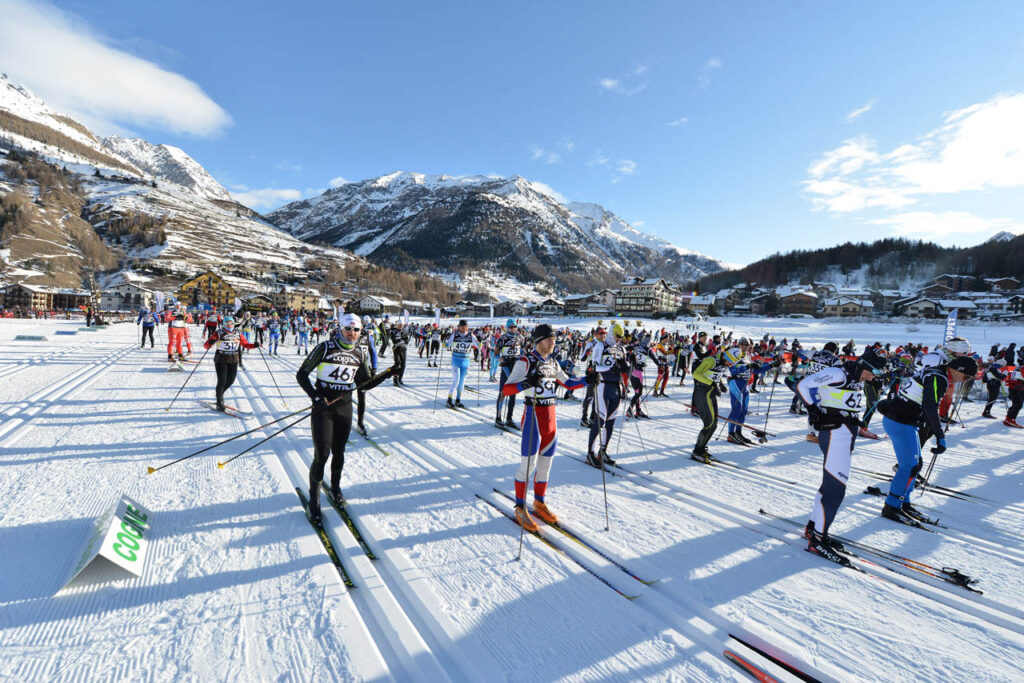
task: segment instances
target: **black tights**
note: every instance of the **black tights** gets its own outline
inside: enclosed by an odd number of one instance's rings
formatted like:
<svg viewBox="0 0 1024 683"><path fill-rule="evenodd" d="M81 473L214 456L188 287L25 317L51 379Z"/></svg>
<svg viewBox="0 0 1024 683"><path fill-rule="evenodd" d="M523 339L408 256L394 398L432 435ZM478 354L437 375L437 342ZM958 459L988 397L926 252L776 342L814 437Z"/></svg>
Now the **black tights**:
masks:
<svg viewBox="0 0 1024 683"><path fill-rule="evenodd" d="M703 422L703 427L699 432L695 448L698 452L705 449L716 429L718 412L717 395L712 386L696 382L692 402L697 413Z"/></svg>
<svg viewBox="0 0 1024 683"><path fill-rule="evenodd" d="M221 401L227 389L232 386L236 378L238 365L234 363L229 363L215 362L215 368L217 376L216 395L217 400Z"/></svg>
<svg viewBox="0 0 1024 683"><path fill-rule="evenodd" d="M329 407L319 409L312 415L311 422L312 436L314 448L314 458L310 470L310 479L311 487L318 487L323 480L325 467L329 457L333 454L331 462L331 487L339 485L344 462L345 449L351 429L352 417L352 404L350 395L344 395Z"/></svg>

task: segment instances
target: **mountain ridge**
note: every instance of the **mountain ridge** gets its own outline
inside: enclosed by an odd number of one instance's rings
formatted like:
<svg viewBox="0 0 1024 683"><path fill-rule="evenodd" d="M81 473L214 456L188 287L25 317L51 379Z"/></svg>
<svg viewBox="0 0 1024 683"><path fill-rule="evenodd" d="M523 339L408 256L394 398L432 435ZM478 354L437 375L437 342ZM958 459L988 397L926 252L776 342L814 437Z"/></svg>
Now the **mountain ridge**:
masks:
<svg viewBox="0 0 1024 683"><path fill-rule="evenodd" d="M565 291L585 291L634 274L663 276L676 280L692 279L725 268L718 260L639 231L598 204L568 202L549 186L521 177L435 175L398 171L332 188L315 197L293 202L267 214L268 219L302 240L329 243L384 262L393 267L410 269L423 268L452 272L469 267L471 258L498 272L527 281L547 282Z"/></svg>

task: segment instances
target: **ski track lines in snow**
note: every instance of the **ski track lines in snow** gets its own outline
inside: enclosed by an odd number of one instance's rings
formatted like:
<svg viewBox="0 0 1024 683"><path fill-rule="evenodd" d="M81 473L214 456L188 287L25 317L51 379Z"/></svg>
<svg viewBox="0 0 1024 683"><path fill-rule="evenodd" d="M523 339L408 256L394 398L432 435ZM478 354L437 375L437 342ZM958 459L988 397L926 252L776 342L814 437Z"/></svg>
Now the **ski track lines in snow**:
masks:
<svg viewBox="0 0 1024 683"><path fill-rule="evenodd" d="M204 361L169 413L163 410L187 375L167 372L160 352L123 350L139 331L133 324L92 333L84 350L82 334L35 344L9 342L19 355L53 358L7 375L9 400L0 405L1 539L6 563L0 571L0 677L20 680L106 678L426 678L439 668L449 679L746 678L720 655L730 632L826 679L883 679L900 670L921 678L1007 680L1018 678L1024 650L1016 604L1021 591L1020 512L929 494L916 499L956 529L946 536L890 525L876 517L882 500L858 493L883 478L855 472L835 531L939 566L952 565L981 578L982 597L952 585L872 570L908 589L830 565L803 552L799 534L755 514L759 506L800 521L820 478L820 453L803 439L805 420L776 415L791 394L774 396L770 447L742 450L718 440L711 449L723 459L758 468L754 472L698 465L685 458L699 423L673 400L651 400L652 420L638 423L655 474L649 476L635 425L619 418L614 445L627 472L607 477L612 531L605 533L600 473L572 459L585 451L586 435L576 428L580 404L559 403L560 444L547 501L581 537L639 575L661 581L648 587L577 546L592 568L643 596L627 602L573 562L527 536L522 562L514 562L519 528L473 496L496 487L510 493L520 440L491 426L496 385L483 381L480 406L464 416L442 407L450 370L443 366L437 412L430 411L438 372L410 353L406 391L386 383L369 395L367 423L389 458L353 433L342 483L352 515L379 560L370 562L331 507L323 508L332 539L357 587L347 592L297 503L312 451L306 421L220 470L214 464L258 441L261 431L147 477L145 465L157 466L307 404L292 378L299 359L290 345L270 362L288 405L284 409L258 352L250 353L228 400L257 414L242 422L195 405L213 394L212 362ZM54 596L96 517L122 492L154 511L152 555L142 578L97 585L77 585ZM968 417L967 427L936 464L936 481L1019 506L1017 433ZM858 440L853 465L885 473L894 460L890 443ZM2 321L0 343L18 333L53 334L38 324ZM690 386L669 392L689 398Z"/></svg>
<svg viewBox="0 0 1024 683"><path fill-rule="evenodd" d="M389 673L372 640L359 630L360 619L297 504L293 489L282 487L258 456L226 476L215 468L215 454L146 477L145 465L165 462L224 437L227 419L195 405L195 397L213 393L210 367L199 370L168 414L163 410L186 375L166 372L162 361L157 373L145 373L154 357L142 352L113 352L121 358L105 366L100 375L45 403L45 409L30 416L32 432L9 431L2 461L0 528L5 564L0 573L0 642L4 643L0 680L184 678L258 680L290 671L293 677L322 679L387 678ZM152 509L152 553L142 577L106 584L73 586L55 595L73 567L96 518L120 494L127 494ZM120 331L116 327L93 337L99 347ZM233 443L240 449L256 440L251 437Z"/></svg>
<svg viewBox="0 0 1024 683"><path fill-rule="evenodd" d="M836 577L837 589L833 598L836 603L836 610L841 613L849 611L850 592L859 596L860 592L866 590L874 593L874 601L877 606L876 612L869 615L878 627L873 632L878 634L878 643L886 640L885 632L891 630L891 622L887 621L892 609L892 604L902 604L907 598L906 591L892 586L879 595L879 591L877 585L877 581L869 581L869 577L848 576L853 573L846 570L840 570L844 574ZM465 424L460 424L449 431L455 433L449 441L443 442L445 435L437 435L438 440L443 441L442 451L449 453L457 453L461 460L472 459L476 460L473 464L479 467L481 463L486 462L493 466L493 457L494 449L477 447L475 439L473 447L468 449L459 445L465 443L464 437L468 436L472 432L483 435L488 433L486 427L479 427L464 430L460 429ZM823 625L811 620L812 629L808 632L806 626L802 628L803 634L793 638L794 642L801 643L811 643L813 648L815 642L821 640L825 642L839 643L838 647L847 652L847 663L852 670L858 670L863 664L862 649L853 647L849 648L842 644L849 640L842 637L838 633L836 639L831 641L827 638L819 638L816 629ZM570 500L566 490L567 484L558 484L559 480L564 476L570 476L563 470L570 465L564 460L556 459L554 478L554 484L560 505L574 504L569 506L574 510L574 514L580 514L589 507L586 502L574 498ZM566 443L573 439L575 430L573 426L577 415L566 416L566 404L559 404L563 423L560 432L561 445L560 450L564 455L566 451L579 453L583 450L585 437L579 436L576 443ZM975 596L961 597L956 594L963 590L952 586L946 589L946 585L942 583L942 588L937 588L926 592L925 596L933 600L950 601L954 602L954 606L961 605L961 609L973 611L969 601ZM679 454L682 444L689 445L690 439L669 438L667 442L673 445L669 446L655 438L645 437L649 449L656 453L674 453L674 467L679 468L680 464ZM518 451L518 439L505 436L491 428L490 434L495 435L489 438L506 442L500 447L506 454L506 483L510 478L515 466L515 458ZM730 495L735 479L732 474L723 472L724 468L716 468L698 467L694 465L699 475L708 478L719 477L719 486L712 487L710 481L707 486L720 496L723 492L721 485L722 478L731 485L726 486L725 495ZM771 492L762 490L758 491L754 490L739 490L734 498L730 497L725 505L725 510L743 500L775 500L779 498ZM996 652L1003 654L997 656L1006 667L1003 672L1014 670L1013 660L1020 652L1020 642L1016 637L1012 643L1002 643L1003 649L996 648ZM798 441L795 445L797 449L802 448L808 449L811 460L819 460L810 468L805 467L798 478L802 480L811 479L816 481L820 474L820 456L811 444L802 444ZM415 425L422 424L429 418L424 409L424 414L418 419L410 415L410 419L404 423L399 437L397 431L391 433L405 442L418 439L416 432ZM739 515L734 524L753 527L757 529L767 529L779 536L786 535L775 529L768 529L772 525L767 525L755 515ZM434 388L430 385L435 377L427 377L424 382L414 385L410 382L411 387L417 390L423 401L424 405L428 406L433 403ZM948 611L937 605L925 603L930 616L935 616L940 620L955 623L959 621L956 616L949 616ZM1002 577L995 577L992 588L1004 588L1008 596L1013 596L1015 585L1020 580L1011 575L1005 577L1008 583L1004 586L1000 586ZM373 411L369 414L368 421L373 421L377 415L406 415L405 408L401 414L390 408L386 408L381 412L376 406ZM650 540L652 547L663 544L665 538L679 538L679 534L665 534L663 528L658 538L653 536ZM812 493L802 493L795 498L795 504L802 508L809 507ZM597 509L598 514L594 514L588 528L596 529L603 527L603 511ZM809 556L805 557L797 553L796 563L803 563L811 568L815 567L815 562L820 565L821 561ZM806 587L808 595L818 595L821 589L816 582L812 582ZM891 535L920 534L927 533L908 529L894 532L883 532ZM924 587L919 586L914 581L904 580L904 585L913 590L921 591ZM835 568L829 567L815 568L815 574L821 573L827 576L829 572L834 572ZM969 629L978 629L978 625L968 618L963 620L963 626ZM907 659L904 663L917 669L921 669L921 663L912 659ZM646 471L646 465L638 459L632 466L637 471L641 470ZM672 496L673 490L668 487L663 487L658 496ZM638 540L627 535L621 542L627 546L631 542L638 545ZM595 483L591 485L587 492L589 500L593 501L596 494L594 490ZM851 591L847 582L855 582L867 584ZM980 573L983 578L988 578L987 569L983 564L976 573ZM628 423L621 424L621 420L619 426L629 430L623 433L629 435L634 428ZM493 410L493 398L488 398L484 403L488 408L486 412ZM992 664L989 654L979 655L979 660ZM936 671L949 671L945 668L948 662L944 662L936 666ZM835 658L836 653L831 653L826 649L824 653L824 659ZM751 585L761 586L765 582L763 576L757 576L757 582ZM790 555L786 555L787 566L791 567L795 559ZM806 605L802 605L793 610L798 617L801 611L806 609ZM723 569L718 567L708 569L709 576ZM688 473L692 473L693 469L686 467L687 463L683 463L681 468ZM664 516L664 511L651 511L652 516ZM1016 631L1020 627L1015 627L1016 620L1009 620L1011 628ZM803 433L802 424L796 431L801 440ZM640 429L650 429L647 425L658 421L645 422ZM845 622L841 619L832 619L839 627ZM851 493L848 503L853 502L853 485L851 485ZM467 401L471 406L475 398L471 394ZM443 415L451 412L444 408L438 408ZM621 509L635 505L634 501L626 504ZM439 393L442 398L439 404L443 404L444 389ZM905 554L917 556L917 552L912 552L908 550ZM1002 620L997 613L993 618L998 622ZM682 566L689 566L692 562L687 564L684 556ZM868 642L867 646L875 645L877 650L877 643ZM916 617L910 617L913 622L919 621ZM627 459L634 453L624 454ZM815 486L811 486L807 491L813 491ZM385 442L384 445L391 448L391 444ZM705 510L701 513L705 516L709 513ZM901 551L898 542L895 549ZM638 530L634 528L630 528L631 533ZM944 545L942 555L948 548ZM800 546L803 542L797 541L796 545ZM940 625L940 631L947 625ZM872 515L878 513L876 507ZM961 502L961 506L970 504ZM755 539L749 543L758 543ZM802 621L808 621L805 615ZM970 661L968 655L964 661ZM992 669L999 669L993 664ZM880 447L887 444L876 444ZM888 572L880 572L881 576ZM892 577L901 581L900 577ZM411 365L415 359L410 359ZM466 422L464 417L460 422ZM865 633L870 632L861 628ZM762 558L761 562L769 558ZM839 517L842 519L843 511ZM429 375L434 375L433 370ZM757 506L753 504L755 511ZM914 627L919 628L916 623ZM492 384L492 393L494 388Z"/></svg>
<svg viewBox="0 0 1024 683"><path fill-rule="evenodd" d="M524 676L535 681L570 675L630 677L661 674L662 668L694 678L711 680L734 674L724 661L704 654L692 641L649 619L630 618L629 628L594 629L592 624L602 623L610 602L621 600L575 564L528 540L524 561L513 563L517 527L476 501L473 489L411 445L389 441L386 447L395 455L387 458L369 445L353 449L366 441L353 432L342 484L351 509L365 529L377 529L395 540L370 542L384 563L393 554L431 569L433 585L448 614L464 615L454 627L461 633L459 647L491 653L486 658L509 676ZM367 420L371 430L382 423L379 402L371 399ZM280 359L292 376L299 362ZM370 475L372 482L344 485ZM619 653L594 661L595 653ZM427 616L432 612L412 611Z"/></svg>

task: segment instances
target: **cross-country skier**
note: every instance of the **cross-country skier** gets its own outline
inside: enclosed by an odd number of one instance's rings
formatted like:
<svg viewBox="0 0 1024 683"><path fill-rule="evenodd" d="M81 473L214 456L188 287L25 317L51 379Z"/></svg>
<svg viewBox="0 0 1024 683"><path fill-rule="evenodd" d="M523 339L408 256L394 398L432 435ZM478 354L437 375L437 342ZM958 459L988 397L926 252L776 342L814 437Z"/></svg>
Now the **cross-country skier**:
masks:
<svg viewBox="0 0 1024 683"><path fill-rule="evenodd" d="M362 324L356 315L344 314L332 336L316 346L303 362L296 375L296 380L312 401L311 427L314 450L314 456L309 473L309 503L310 517L317 524L322 518L319 491L327 461L332 455L330 485L332 497L338 502L342 499L340 484L346 446L352 425L352 408L351 393L361 384L364 391L369 391L392 375L392 368L371 380L368 363L368 351L359 343ZM315 384L310 381L309 375L316 372Z"/></svg>
<svg viewBox="0 0 1024 683"><path fill-rule="evenodd" d="M596 468L602 468L604 464L614 465L615 461L608 456L607 447L610 443L615 421L621 400L625 374L630 371L625 349L621 342L625 335L623 327L617 323L612 328L614 341L610 344L605 341L596 341L593 347L594 369L588 372L588 383L596 384L594 401L598 418L591 423L589 436L587 462Z"/></svg>
<svg viewBox="0 0 1024 683"><path fill-rule="evenodd" d="M448 342L447 347L451 353L452 379L447 399L447 407L452 408L460 408L465 407L461 401L461 397L470 363L469 351L474 350L479 351L479 342L469 330L468 320L462 319L459 323L455 332ZM451 399L455 392L455 402Z"/></svg>
<svg viewBox="0 0 1024 683"><path fill-rule="evenodd" d="M985 372L984 376L988 393L988 399L982 413L982 417L998 419L990 413L995 402L999 397L1001 391L1002 383L1007 376L1003 371L1007 364L1004 359L999 359L989 365Z"/></svg>
<svg viewBox="0 0 1024 683"><path fill-rule="evenodd" d="M727 376L730 360L725 351L719 354L704 355L693 370L694 388L691 404L697 415L701 418L703 425L698 434L696 442L691 454L691 459L699 462L710 463L712 458L707 446L717 426L718 414L718 396L725 392L720 383Z"/></svg>
<svg viewBox="0 0 1024 683"><path fill-rule="evenodd" d="M168 323L168 361L173 362L176 360L184 360L186 357L182 347L184 342L187 346L189 356L192 350L188 335L186 314L181 308L176 308L175 310L169 311L166 319Z"/></svg>
<svg viewBox="0 0 1024 683"><path fill-rule="evenodd" d="M308 352L310 326L304 315L299 315L295 323L295 328L297 351L297 356Z"/></svg>
<svg viewBox="0 0 1024 683"><path fill-rule="evenodd" d="M217 377L216 394L216 409L222 412L226 411L223 399L226 390L232 386L236 377L242 348L252 349L261 347L259 342L251 343L245 338L235 326L235 322L233 316L225 316L222 327L209 335L204 343L204 348L208 349L216 344L216 351L214 357L214 364Z"/></svg>
<svg viewBox="0 0 1024 683"><path fill-rule="evenodd" d="M428 367L438 367L442 335L437 323L434 322L433 329L429 331L429 342L427 355L428 361Z"/></svg>
<svg viewBox="0 0 1024 683"><path fill-rule="evenodd" d="M878 410L883 416L883 427L893 446L898 462L898 469L891 482L889 492L881 513L883 517L907 524L906 516L920 520L923 516L909 501L922 465L918 425L924 422L936 439L936 447L931 449L935 456L946 451L946 444L943 427L939 415L939 406L948 386L947 372L954 383L963 381L977 372L977 364L971 357L953 357L946 365L922 367L911 377L902 379L889 396L878 403Z"/></svg>
<svg viewBox="0 0 1024 683"><path fill-rule="evenodd" d="M409 334L402 321L398 320L390 330L389 335L393 351L394 365L396 369L393 379L396 386L404 385L404 374L406 365L407 347L410 340Z"/></svg>
<svg viewBox="0 0 1024 683"><path fill-rule="evenodd" d="M860 425L860 413L864 406L863 384L885 369L885 360L868 347L857 361L848 361L837 367L828 368L804 377L796 385L797 394L806 406L812 425L819 433L818 445L824 457L822 482L815 499L805 534L809 541L808 550L840 564L846 564L850 561L840 552L843 548L829 537L828 531L845 496L851 461L851 455Z"/></svg>
<svg viewBox="0 0 1024 683"><path fill-rule="evenodd" d="M281 341L281 334L282 324L276 311L275 311L269 321L266 322L266 330L268 342L268 355L279 356L278 348Z"/></svg>
<svg viewBox="0 0 1024 683"><path fill-rule="evenodd" d="M554 359L552 353L555 343L555 332L549 324L539 324L532 332L533 350L516 361L503 386L502 392L509 397L525 391L520 464L515 479L516 519L526 530L535 531L539 528L525 507L527 485L532 473L534 477L534 497L533 512L546 523L557 523L558 519L546 506L545 497L548 479L557 444L556 395L558 385L570 390L583 387L584 381L567 375Z"/></svg>
<svg viewBox="0 0 1024 683"><path fill-rule="evenodd" d="M143 307L140 311L139 315L137 319L137 324L141 325L142 333L140 348L144 348L146 337L149 336L150 348L154 348L154 328L160 324L160 316L155 310L151 310L147 307Z"/></svg>
<svg viewBox="0 0 1024 683"><path fill-rule="evenodd" d="M496 404L496 412L495 425L499 427L519 428L513 419L516 398L514 394L508 396L504 393L503 388L513 367L520 356L523 344L523 339L518 332L516 323L514 319L509 318L506 323L506 333L499 337L495 345L495 351L500 359L500 372L499 389ZM502 422L502 408L507 398L508 406L505 418Z"/></svg>
<svg viewBox="0 0 1024 683"><path fill-rule="evenodd" d="M371 378L376 376L378 368L378 359L376 351L375 329L369 316L364 315L362 319L363 326L358 343L369 360L369 369ZM364 422L364 417L366 409L366 392L360 389L357 393L357 430L362 436L367 436L367 431Z"/></svg>

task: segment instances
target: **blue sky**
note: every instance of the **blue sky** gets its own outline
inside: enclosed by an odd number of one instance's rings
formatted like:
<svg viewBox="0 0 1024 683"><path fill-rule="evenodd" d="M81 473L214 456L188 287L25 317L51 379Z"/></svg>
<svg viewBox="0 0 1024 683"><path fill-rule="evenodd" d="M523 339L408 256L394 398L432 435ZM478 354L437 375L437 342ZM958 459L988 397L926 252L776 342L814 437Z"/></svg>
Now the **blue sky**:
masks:
<svg viewBox="0 0 1024 683"><path fill-rule="evenodd" d="M773 252L898 235L963 245L978 243L999 230L1024 230L1024 2L886 2L398 2L388 3L136 2L0 0L0 14L12 19L21 40L0 48L0 70L101 131L127 133L182 147L243 201L262 211L340 183L400 170L428 173L520 175L546 184L570 200L598 202L642 230L733 263L749 263ZM76 73L46 65L51 58L78 65Z"/></svg>

